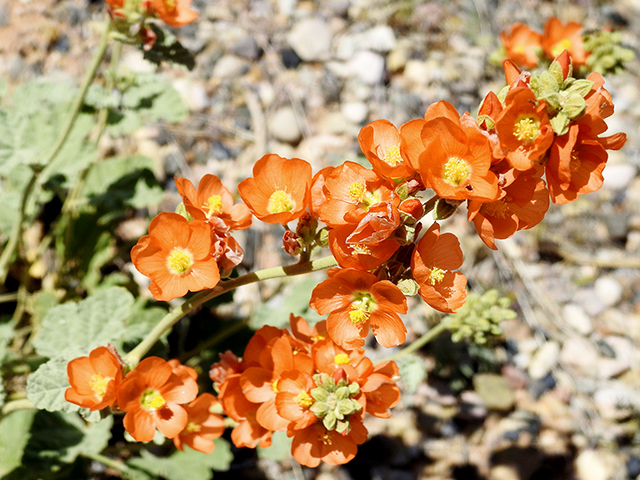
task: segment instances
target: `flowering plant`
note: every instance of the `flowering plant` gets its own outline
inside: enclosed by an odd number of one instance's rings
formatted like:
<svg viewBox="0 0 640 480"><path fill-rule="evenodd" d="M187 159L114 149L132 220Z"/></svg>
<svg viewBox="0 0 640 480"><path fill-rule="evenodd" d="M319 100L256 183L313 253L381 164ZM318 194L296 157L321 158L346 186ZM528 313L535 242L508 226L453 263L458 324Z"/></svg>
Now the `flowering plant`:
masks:
<svg viewBox="0 0 640 480"><path fill-rule="evenodd" d="M342 465L352 461L368 436L370 418L388 419L401 400L402 359L448 330L455 341L469 340L481 345L501 335L498 323L515 315L493 291L482 297L472 292L463 270L464 244L446 223L462 211L486 246L496 251L501 241L541 223L551 204L564 205L600 189L609 151L624 147L625 133L605 134L614 106L600 71L615 71L627 57L621 54L603 70L605 37L584 37L580 24L550 18L541 35L518 23L501 34L505 85L500 91L487 93L474 116L443 100L429 105L423 115L398 126L381 118L364 125L357 136L362 162L348 161L314 171L311 161L266 153L254 162L251 175L234 188L208 172L196 185L186 178L174 177L178 207L155 215L144 234L131 236L129 274L102 277L109 263L101 260L119 247L108 233L113 215L159 204L136 197L160 186L145 177L132 158L100 165L96 148L117 112L141 112L167 92L150 81L119 78L114 69L123 43L139 46L147 57L188 65L183 49L158 22L177 28L198 18L189 0L107 1L108 22L98 51L55 144L43 160L23 164L29 176L13 231L0 258L0 277L9 286L19 271L25 279L39 263L29 259L25 230L30 207L45 204L42 194L60 173L54 167L74 139L94 155L69 176L73 181L51 236L41 239L40 256L53 244L64 256L56 276L83 277L58 296L61 279L54 279L50 294L33 295L33 305L21 303L29 284L20 284L13 320L6 324L15 349L26 310L33 320L28 333L35 366L26 383L26 398L14 398L3 406L0 429L10 428L13 411L47 411L83 438L102 438L75 442L70 466L79 456L99 461L128 479L140 474L174 479L196 451L205 470L229 467L230 447L223 434L238 448L267 448L279 437L296 462L304 466ZM324 271L302 299L304 307L258 325L240 343L226 339L247 328L245 317L228 327L200 325L203 338L177 356L166 346L181 343L177 322L185 316L204 324L215 304L237 288L263 281ZM245 251L254 220L276 226L291 264L246 272ZM177 451L163 458L142 445L129 460L108 447L113 421L123 426L122 441L163 444L170 438ZM417 339L405 316L426 306L442 320ZM83 264L72 245L83 246L75 234L85 221L91 226L84 231L102 250ZM103 87L89 88L112 41L112 67ZM84 115L98 119L91 144L88 130L78 137ZM116 166L126 172L105 189L101 178ZM24 435L37 424L34 417L14 416L26 425ZM15 472L27 468L24 445ZM121 102L112 103L111 90L121 89ZM133 188L122 195L128 177L136 177ZM143 298L147 291L157 304L149 308ZM141 291L131 280L134 276L146 286ZM380 352L411 343L389 355ZM79 209L82 197L91 208ZM10 395L25 393L11 386Z"/></svg>

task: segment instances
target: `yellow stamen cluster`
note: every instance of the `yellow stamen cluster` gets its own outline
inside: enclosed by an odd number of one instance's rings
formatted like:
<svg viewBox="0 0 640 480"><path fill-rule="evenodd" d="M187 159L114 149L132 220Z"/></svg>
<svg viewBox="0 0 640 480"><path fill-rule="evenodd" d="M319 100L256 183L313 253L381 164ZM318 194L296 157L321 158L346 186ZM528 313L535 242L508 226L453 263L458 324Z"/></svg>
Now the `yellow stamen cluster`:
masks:
<svg viewBox="0 0 640 480"><path fill-rule="evenodd" d="M370 249L365 245L360 244L356 244L351 246L352 251L357 254L368 255L372 254L371 253Z"/></svg>
<svg viewBox="0 0 640 480"><path fill-rule="evenodd" d="M574 149L571 154L571 158L569 166L571 172L575 172L580 169L581 163L581 161L576 151Z"/></svg>
<svg viewBox="0 0 640 480"><path fill-rule="evenodd" d="M312 406L314 402L314 400L307 392L302 390L296 397L295 400L299 406L300 406L304 408L308 408Z"/></svg>
<svg viewBox="0 0 640 480"><path fill-rule="evenodd" d="M200 432L202 428L201 425L197 424L193 422L189 422L185 428L185 430L189 433L195 433Z"/></svg>
<svg viewBox="0 0 640 480"><path fill-rule="evenodd" d="M274 393L279 393L278 386L278 379L276 379L276 380L272 382L271 386Z"/></svg>
<svg viewBox="0 0 640 480"><path fill-rule="evenodd" d="M552 53L554 57L556 57L561 54L564 50L570 50L572 45L572 41L567 38L562 39L562 40L552 47Z"/></svg>
<svg viewBox="0 0 640 480"><path fill-rule="evenodd" d="M153 389L148 389L143 392L140 401L141 405L143 409L148 410L157 410L163 408L166 404L166 402L159 392Z"/></svg>
<svg viewBox="0 0 640 480"><path fill-rule="evenodd" d="M355 182L350 185L348 192L351 198L355 201L361 201L363 197L366 190L363 182Z"/></svg>
<svg viewBox="0 0 640 480"><path fill-rule="evenodd" d="M509 209L507 203L504 198L497 201L483 204L480 211L483 215L502 219L509 216Z"/></svg>
<svg viewBox="0 0 640 480"><path fill-rule="evenodd" d="M286 212L293 210L295 207L295 203L292 198L291 195L282 190L276 190L270 197L268 202L267 209L270 213L274 214Z"/></svg>
<svg viewBox="0 0 640 480"><path fill-rule="evenodd" d="M95 393L97 397L102 398L106 392L109 379L97 374L93 374L90 378L88 383L91 390Z"/></svg>
<svg viewBox="0 0 640 480"><path fill-rule="evenodd" d="M164 3L168 11L171 12L175 11L175 10L177 6L177 1L175 0L164 0Z"/></svg>
<svg viewBox="0 0 640 480"><path fill-rule="evenodd" d="M402 158L400 152L399 146L391 146L387 148L387 149L383 158L384 162L393 167L397 166L398 164L402 163Z"/></svg>
<svg viewBox="0 0 640 480"><path fill-rule="evenodd" d="M429 279L429 284L434 285L441 282L444 278L445 274L448 271L438 268L439 267L434 267L430 270Z"/></svg>
<svg viewBox="0 0 640 480"><path fill-rule="evenodd" d="M332 441L329 435L327 434L325 434L321 439L324 445L331 445L332 443Z"/></svg>
<svg viewBox="0 0 640 480"><path fill-rule="evenodd" d="M212 216L220 214L222 210L223 205L221 196L217 195L212 195L205 203L202 208L208 211L207 216L208 218Z"/></svg>
<svg viewBox="0 0 640 480"><path fill-rule="evenodd" d="M368 292L359 292L354 295L354 299L351 305L351 309L349 312L349 318L353 324L363 323L369 319L371 313L376 307L376 303Z"/></svg>
<svg viewBox="0 0 640 480"><path fill-rule="evenodd" d="M349 357L348 355L344 353L339 353L341 354L337 354L334 358L334 364L338 365L341 364L348 364L349 362Z"/></svg>
<svg viewBox="0 0 640 480"><path fill-rule="evenodd" d="M539 122L536 118L532 117L521 117L514 123L514 129L513 133L516 138L520 141L525 142L530 142L534 141L537 137L539 133Z"/></svg>
<svg viewBox="0 0 640 480"><path fill-rule="evenodd" d="M443 170L443 179L452 186L459 186L467 180L470 174L470 169L468 163L464 160L457 157L451 157L445 164Z"/></svg>
<svg viewBox="0 0 640 480"><path fill-rule="evenodd" d="M176 247L171 252L167 258L167 267L171 274L180 276L188 274L194 262L193 256L189 250Z"/></svg>

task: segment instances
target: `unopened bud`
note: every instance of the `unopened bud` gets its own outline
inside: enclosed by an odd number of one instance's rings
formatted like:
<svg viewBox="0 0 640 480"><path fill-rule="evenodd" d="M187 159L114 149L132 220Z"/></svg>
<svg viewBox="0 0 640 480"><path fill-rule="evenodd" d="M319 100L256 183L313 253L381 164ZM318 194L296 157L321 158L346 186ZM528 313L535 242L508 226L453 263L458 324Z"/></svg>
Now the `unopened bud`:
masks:
<svg viewBox="0 0 640 480"><path fill-rule="evenodd" d="M442 220L446 219L450 217L456 213L462 201L458 200L447 199L439 198L436 202L434 210L433 216L435 220Z"/></svg>
<svg viewBox="0 0 640 480"><path fill-rule="evenodd" d="M341 380L345 382L349 381L348 380L346 372L343 368L338 368L333 372L332 377L336 384L338 384Z"/></svg>
<svg viewBox="0 0 640 480"><path fill-rule="evenodd" d="M190 222L194 219L193 218L186 209L185 205L181 202L176 208L176 213L177 213L182 216Z"/></svg>
<svg viewBox="0 0 640 480"><path fill-rule="evenodd" d="M423 216L424 212L424 208L422 204L419 199L413 198L408 198L399 205L399 210L410 215L418 221Z"/></svg>
<svg viewBox="0 0 640 480"><path fill-rule="evenodd" d="M411 297L415 296L418 292L419 286L415 280L411 279L401 279L397 284L397 286L403 294L407 297Z"/></svg>
<svg viewBox="0 0 640 480"><path fill-rule="evenodd" d="M295 256L300 254L302 250L303 246L303 242L301 238L293 231L288 230L284 232L283 239L283 249L291 256Z"/></svg>

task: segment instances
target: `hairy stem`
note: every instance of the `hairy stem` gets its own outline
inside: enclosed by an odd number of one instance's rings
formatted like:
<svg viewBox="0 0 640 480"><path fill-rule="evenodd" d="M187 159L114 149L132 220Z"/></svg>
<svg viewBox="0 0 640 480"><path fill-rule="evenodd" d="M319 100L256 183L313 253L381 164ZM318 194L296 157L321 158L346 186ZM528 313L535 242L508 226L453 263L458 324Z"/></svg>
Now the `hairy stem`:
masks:
<svg viewBox="0 0 640 480"><path fill-rule="evenodd" d="M424 334L399 352L394 355L383 360L383 361L392 360L397 360L397 359L415 352L436 338L443 332L449 328L448 322L445 320L440 323L429 330Z"/></svg>
<svg viewBox="0 0 640 480"><path fill-rule="evenodd" d="M287 266L274 267L253 272L240 277L222 282L212 289L202 291L168 313L140 343L123 358L126 366L133 368L161 337L163 333L173 326L177 321L197 307L216 297L241 286L273 278L299 275L329 268L337 265L333 255L319 259Z"/></svg>

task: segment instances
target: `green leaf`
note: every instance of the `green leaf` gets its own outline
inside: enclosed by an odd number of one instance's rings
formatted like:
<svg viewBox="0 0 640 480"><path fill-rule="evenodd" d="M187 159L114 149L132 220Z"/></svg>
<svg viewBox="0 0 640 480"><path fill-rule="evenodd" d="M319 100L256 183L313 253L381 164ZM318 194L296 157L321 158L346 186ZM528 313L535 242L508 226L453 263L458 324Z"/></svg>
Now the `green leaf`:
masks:
<svg viewBox="0 0 640 480"><path fill-rule="evenodd" d="M150 50L143 50L143 54L145 59L159 65L164 61L182 65L191 71L195 66L195 59L191 53L186 49L168 29L163 29L153 23L149 25L157 37L156 41Z"/></svg>
<svg viewBox="0 0 640 480"><path fill-rule="evenodd" d="M183 480L187 478L191 480L209 480L212 476L211 470L227 471L233 457L228 442L219 438L214 441L216 446L213 454L205 454L186 447L184 452L177 451L168 458L157 457L146 450L141 451L141 457L132 459L127 464L131 467L136 468L157 476L161 476L169 480Z"/></svg>
<svg viewBox="0 0 640 480"><path fill-rule="evenodd" d="M0 479L16 469L22 464L22 459L25 449L30 437L30 429L37 410L17 410L0 419Z"/></svg>
<svg viewBox="0 0 640 480"><path fill-rule="evenodd" d="M94 84L90 86L84 101L85 104L96 109L109 108L115 108L119 106L120 100L119 95L113 92L107 92L102 86Z"/></svg>
<svg viewBox="0 0 640 480"><path fill-rule="evenodd" d="M133 133L143 125L142 118L138 112L134 110L110 110L109 113L107 123L107 131L113 136L124 136Z"/></svg>
<svg viewBox="0 0 640 480"><path fill-rule="evenodd" d="M129 318L126 323L122 339L124 343L129 342L131 343L141 341L159 322L164 316L168 313L166 309L159 307L152 307L150 308L139 311L135 311ZM168 335L169 331L165 333Z"/></svg>
<svg viewBox="0 0 640 480"><path fill-rule="evenodd" d="M71 302L51 308L42 322L41 329L33 343L38 354L49 357L55 357L69 347L75 347L87 353L94 348L113 342L121 337L124 326L124 321L129 317L134 300L132 295L125 289L121 287L112 287L103 290L99 290L93 295L77 303Z"/></svg>
<svg viewBox="0 0 640 480"><path fill-rule="evenodd" d="M71 102L77 93L77 88L69 82L63 81L59 81L36 79L22 84L14 91L12 98L12 105L23 113L28 114L37 114L45 108L51 108L52 106L61 105Z"/></svg>
<svg viewBox="0 0 640 480"><path fill-rule="evenodd" d="M257 453L259 458L268 459L276 461L282 461L291 457L291 450L292 438L287 437L285 432L274 432L272 436L272 444L267 448L257 447Z"/></svg>
<svg viewBox="0 0 640 480"><path fill-rule="evenodd" d="M287 284L282 293L275 296L265 303L260 304L250 319L249 326L256 330L265 325L270 325L279 328L285 328L289 326L289 322L290 312L295 315L304 317L311 326L324 318L309 307L309 301L311 297L311 293L318 283L318 279L311 276L310 277L301 279L296 279Z"/></svg>
<svg viewBox="0 0 640 480"><path fill-rule="evenodd" d="M407 393L414 393L418 387L427 377L425 365L423 359L417 355L413 354L409 354L401 357L396 361L399 369L399 374L404 385L403 391Z"/></svg>
<svg viewBox="0 0 640 480"><path fill-rule="evenodd" d="M75 350L66 351L67 358L62 357L54 358L43 364L33 373L27 379L27 398L39 409L50 411L60 411L70 413L79 412L82 410L85 416L92 414L86 409L82 409L77 405L67 402L64 397L66 389L70 387L67 374L67 365L69 360L76 357L83 356L81 351ZM96 414L91 418L95 419L99 418L99 412L93 412Z"/></svg>

